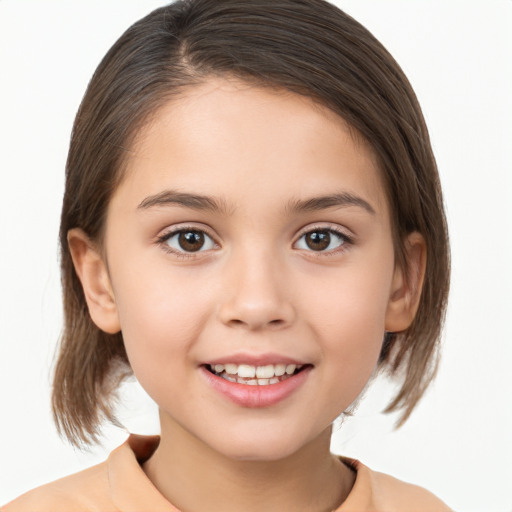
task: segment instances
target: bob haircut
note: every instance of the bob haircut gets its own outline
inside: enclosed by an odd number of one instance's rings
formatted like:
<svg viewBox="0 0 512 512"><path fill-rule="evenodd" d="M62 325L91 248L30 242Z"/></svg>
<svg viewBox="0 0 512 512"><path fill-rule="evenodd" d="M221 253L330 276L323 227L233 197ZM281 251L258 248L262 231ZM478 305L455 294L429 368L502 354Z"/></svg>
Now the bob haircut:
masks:
<svg viewBox="0 0 512 512"><path fill-rule="evenodd" d="M438 365L438 346L445 313L449 283L449 253L447 229L438 174L427 131L418 101L405 75L387 50L361 24L325 0L181 0L156 10L131 26L107 53L92 77L74 122L66 169L66 180L60 228L61 262L65 322L54 372L52 406L57 428L75 445L97 441L101 420L116 422L113 406L118 384L131 373L121 334L107 334L98 329L90 318L79 278L75 273L67 241L68 230L80 227L100 248L109 201L123 177L123 166L139 131L165 103L212 76L232 77L258 87L269 87L308 96L336 113L348 123L355 136L365 141L376 155L390 208L396 263L407 271L405 237L414 230L424 235L428 254L424 284L416 317L406 332L385 333L378 368L399 379L401 385L384 412L400 411L398 426L405 422L434 376Z"/></svg>

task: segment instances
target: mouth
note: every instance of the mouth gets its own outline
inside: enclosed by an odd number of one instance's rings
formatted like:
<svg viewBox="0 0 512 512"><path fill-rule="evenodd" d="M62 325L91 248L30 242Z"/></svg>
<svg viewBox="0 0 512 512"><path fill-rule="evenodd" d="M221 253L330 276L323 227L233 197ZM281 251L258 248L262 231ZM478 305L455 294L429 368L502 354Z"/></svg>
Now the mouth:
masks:
<svg viewBox="0 0 512 512"><path fill-rule="evenodd" d="M237 364L227 363L225 364L208 364L204 367L211 373L230 382L250 386L271 386L282 382L294 376L303 371L312 365L292 364L270 364L261 366L257 366L246 364Z"/></svg>
<svg viewBox="0 0 512 512"><path fill-rule="evenodd" d="M314 366L310 364L304 364L297 361L285 361L277 359L273 365L268 363L273 360L269 356L257 358L256 361L238 356L236 362L230 361L214 361L201 365L202 373L206 379L207 385L222 396L240 406L247 408L262 408L271 407L284 401L294 394L308 382Z"/></svg>

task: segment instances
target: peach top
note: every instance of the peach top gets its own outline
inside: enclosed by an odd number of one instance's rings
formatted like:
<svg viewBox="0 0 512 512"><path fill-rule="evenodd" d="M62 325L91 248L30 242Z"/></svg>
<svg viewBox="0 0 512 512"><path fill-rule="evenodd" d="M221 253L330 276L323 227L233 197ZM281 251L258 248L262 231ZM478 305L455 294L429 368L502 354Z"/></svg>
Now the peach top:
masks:
<svg viewBox="0 0 512 512"><path fill-rule="evenodd" d="M37 488L23 495L1 508L1 512L178 512L180 511L165 499L146 476L140 465L152 455L159 443L159 436L131 435L126 442L112 452L106 461L83 471ZM372 471L358 461L341 457L342 461L357 472L356 481L347 499L335 512L446 512L450 510L447 506L432 494L420 487L406 483L384 474Z"/></svg>

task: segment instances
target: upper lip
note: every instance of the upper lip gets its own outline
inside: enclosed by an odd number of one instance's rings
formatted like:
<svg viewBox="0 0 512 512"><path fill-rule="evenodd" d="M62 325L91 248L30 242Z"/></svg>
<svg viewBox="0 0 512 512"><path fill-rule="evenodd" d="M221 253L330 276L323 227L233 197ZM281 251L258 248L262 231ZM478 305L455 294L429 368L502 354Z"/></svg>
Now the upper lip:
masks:
<svg viewBox="0 0 512 512"><path fill-rule="evenodd" d="M228 364L259 366L283 364L305 365L309 363L302 360L278 354L267 353L263 354L249 354L237 353L226 356L218 357L214 359L210 359L201 364L205 365Z"/></svg>

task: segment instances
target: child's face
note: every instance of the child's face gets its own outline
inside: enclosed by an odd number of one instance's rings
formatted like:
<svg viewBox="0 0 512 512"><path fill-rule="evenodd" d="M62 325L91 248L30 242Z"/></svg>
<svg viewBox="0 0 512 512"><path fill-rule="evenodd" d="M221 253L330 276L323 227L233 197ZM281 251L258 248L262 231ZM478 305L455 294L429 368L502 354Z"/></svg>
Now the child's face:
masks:
<svg viewBox="0 0 512 512"><path fill-rule="evenodd" d="M129 159L125 177L109 205L105 239L106 258L115 304L113 315L118 319L131 365L139 381L160 406L164 426L233 458L258 460L279 459L329 435L331 422L355 400L369 379L378 360L385 329L401 328L398 303L403 285L401 272L396 269L388 208L376 162L366 145L353 139L342 119L310 100L290 93L260 89L238 82L212 79L165 106L140 136ZM284 371L282 365L303 364L301 371L288 379L264 380L257 385L234 383L209 371L213 364L249 365L248 375L253 367L275 365L260 372L264 379ZM230 365L228 378L237 379Z"/></svg>

